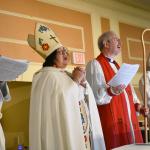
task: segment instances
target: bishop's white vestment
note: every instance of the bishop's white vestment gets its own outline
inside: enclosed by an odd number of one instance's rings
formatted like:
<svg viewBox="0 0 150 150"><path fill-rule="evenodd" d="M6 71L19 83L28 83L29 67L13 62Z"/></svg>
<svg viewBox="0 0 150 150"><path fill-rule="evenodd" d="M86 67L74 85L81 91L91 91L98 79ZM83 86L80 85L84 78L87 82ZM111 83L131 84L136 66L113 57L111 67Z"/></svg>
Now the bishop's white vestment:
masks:
<svg viewBox="0 0 150 150"><path fill-rule="evenodd" d="M105 150L103 135L100 122L97 108L92 91L90 87L87 82L87 86L86 90L71 79L71 78L64 70L53 67L44 67L35 74L33 79L31 95L30 108L29 133L29 144L30 150L90 150ZM89 108L85 99L85 95L86 93L89 101ZM92 145L92 148L89 146Z"/></svg>

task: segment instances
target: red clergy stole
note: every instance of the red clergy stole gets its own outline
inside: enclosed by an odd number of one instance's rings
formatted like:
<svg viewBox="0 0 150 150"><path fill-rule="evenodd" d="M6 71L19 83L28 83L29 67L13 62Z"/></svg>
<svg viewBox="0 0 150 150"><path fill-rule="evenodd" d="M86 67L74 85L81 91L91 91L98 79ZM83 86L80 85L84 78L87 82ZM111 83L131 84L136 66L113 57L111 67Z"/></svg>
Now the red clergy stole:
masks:
<svg viewBox="0 0 150 150"><path fill-rule="evenodd" d="M112 96L112 99L110 103L105 105L98 105L98 108L102 126L104 136L106 147L107 150L118 147L124 145L133 143L133 138L131 130L131 127L129 119L127 105L125 96L123 91L123 93L121 94L116 96ZM131 120L133 127L135 138L135 142L138 143L142 143L143 141L141 133L138 122L134 105L133 101L133 97L130 85L128 85L125 90L127 94L129 101L131 113ZM101 53L96 59L100 64L101 65L105 78L107 84L109 81L115 74L114 70L111 67L107 58ZM115 66L119 69L119 65L114 61Z"/></svg>

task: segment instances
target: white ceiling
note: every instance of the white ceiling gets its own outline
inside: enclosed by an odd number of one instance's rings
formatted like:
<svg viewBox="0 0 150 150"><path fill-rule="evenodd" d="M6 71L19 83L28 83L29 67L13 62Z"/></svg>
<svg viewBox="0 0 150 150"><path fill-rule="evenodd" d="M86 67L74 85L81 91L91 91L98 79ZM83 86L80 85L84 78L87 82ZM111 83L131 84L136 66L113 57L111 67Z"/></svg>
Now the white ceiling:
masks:
<svg viewBox="0 0 150 150"><path fill-rule="evenodd" d="M105 3L109 4L107 3L111 2L111 5L113 1L115 5L115 3L118 3L122 4L132 7L137 8L142 10L149 11L150 13L150 0L86 0L82 0L82 1L86 1L94 4L98 4L101 5L102 3L102 1L103 1L103 5Z"/></svg>
<svg viewBox="0 0 150 150"><path fill-rule="evenodd" d="M130 6L145 10L146 11L150 11L150 0L114 0L122 3L123 3L127 5L131 5Z"/></svg>

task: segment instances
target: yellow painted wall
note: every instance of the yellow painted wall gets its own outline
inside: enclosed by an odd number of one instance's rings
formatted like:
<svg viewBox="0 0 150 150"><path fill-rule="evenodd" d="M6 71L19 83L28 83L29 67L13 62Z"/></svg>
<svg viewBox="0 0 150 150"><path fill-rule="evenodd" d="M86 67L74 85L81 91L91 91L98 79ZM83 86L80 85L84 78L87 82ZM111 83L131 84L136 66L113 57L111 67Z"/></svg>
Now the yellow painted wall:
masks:
<svg viewBox="0 0 150 150"><path fill-rule="evenodd" d="M31 87L31 83L29 82L11 82L9 83L10 93L12 98L10 102L5 102L3 105L3 110L2 108L3 115L2 124L5 134L6 140L6 144L7 150L17 150L18 138L19 137L21 143L25 144L23 145L28 145L28 131L29 113L29 103Z"/></svg>

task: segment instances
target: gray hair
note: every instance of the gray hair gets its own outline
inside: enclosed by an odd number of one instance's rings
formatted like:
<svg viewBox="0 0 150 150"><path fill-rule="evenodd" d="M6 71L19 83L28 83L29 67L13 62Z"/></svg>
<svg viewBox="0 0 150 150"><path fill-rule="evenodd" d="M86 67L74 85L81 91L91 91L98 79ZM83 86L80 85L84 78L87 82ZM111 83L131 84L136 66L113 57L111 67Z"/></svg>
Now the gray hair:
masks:
<svg viewBox="0 0 150 150"><path fill-rule="evenodd" d="M110 40L110 36L114 34L116 34L112 31L106 31L108 32L104 32L98 39L98 46L100 50L101 51L102 51L104 47L104 43Z"/></svg>

